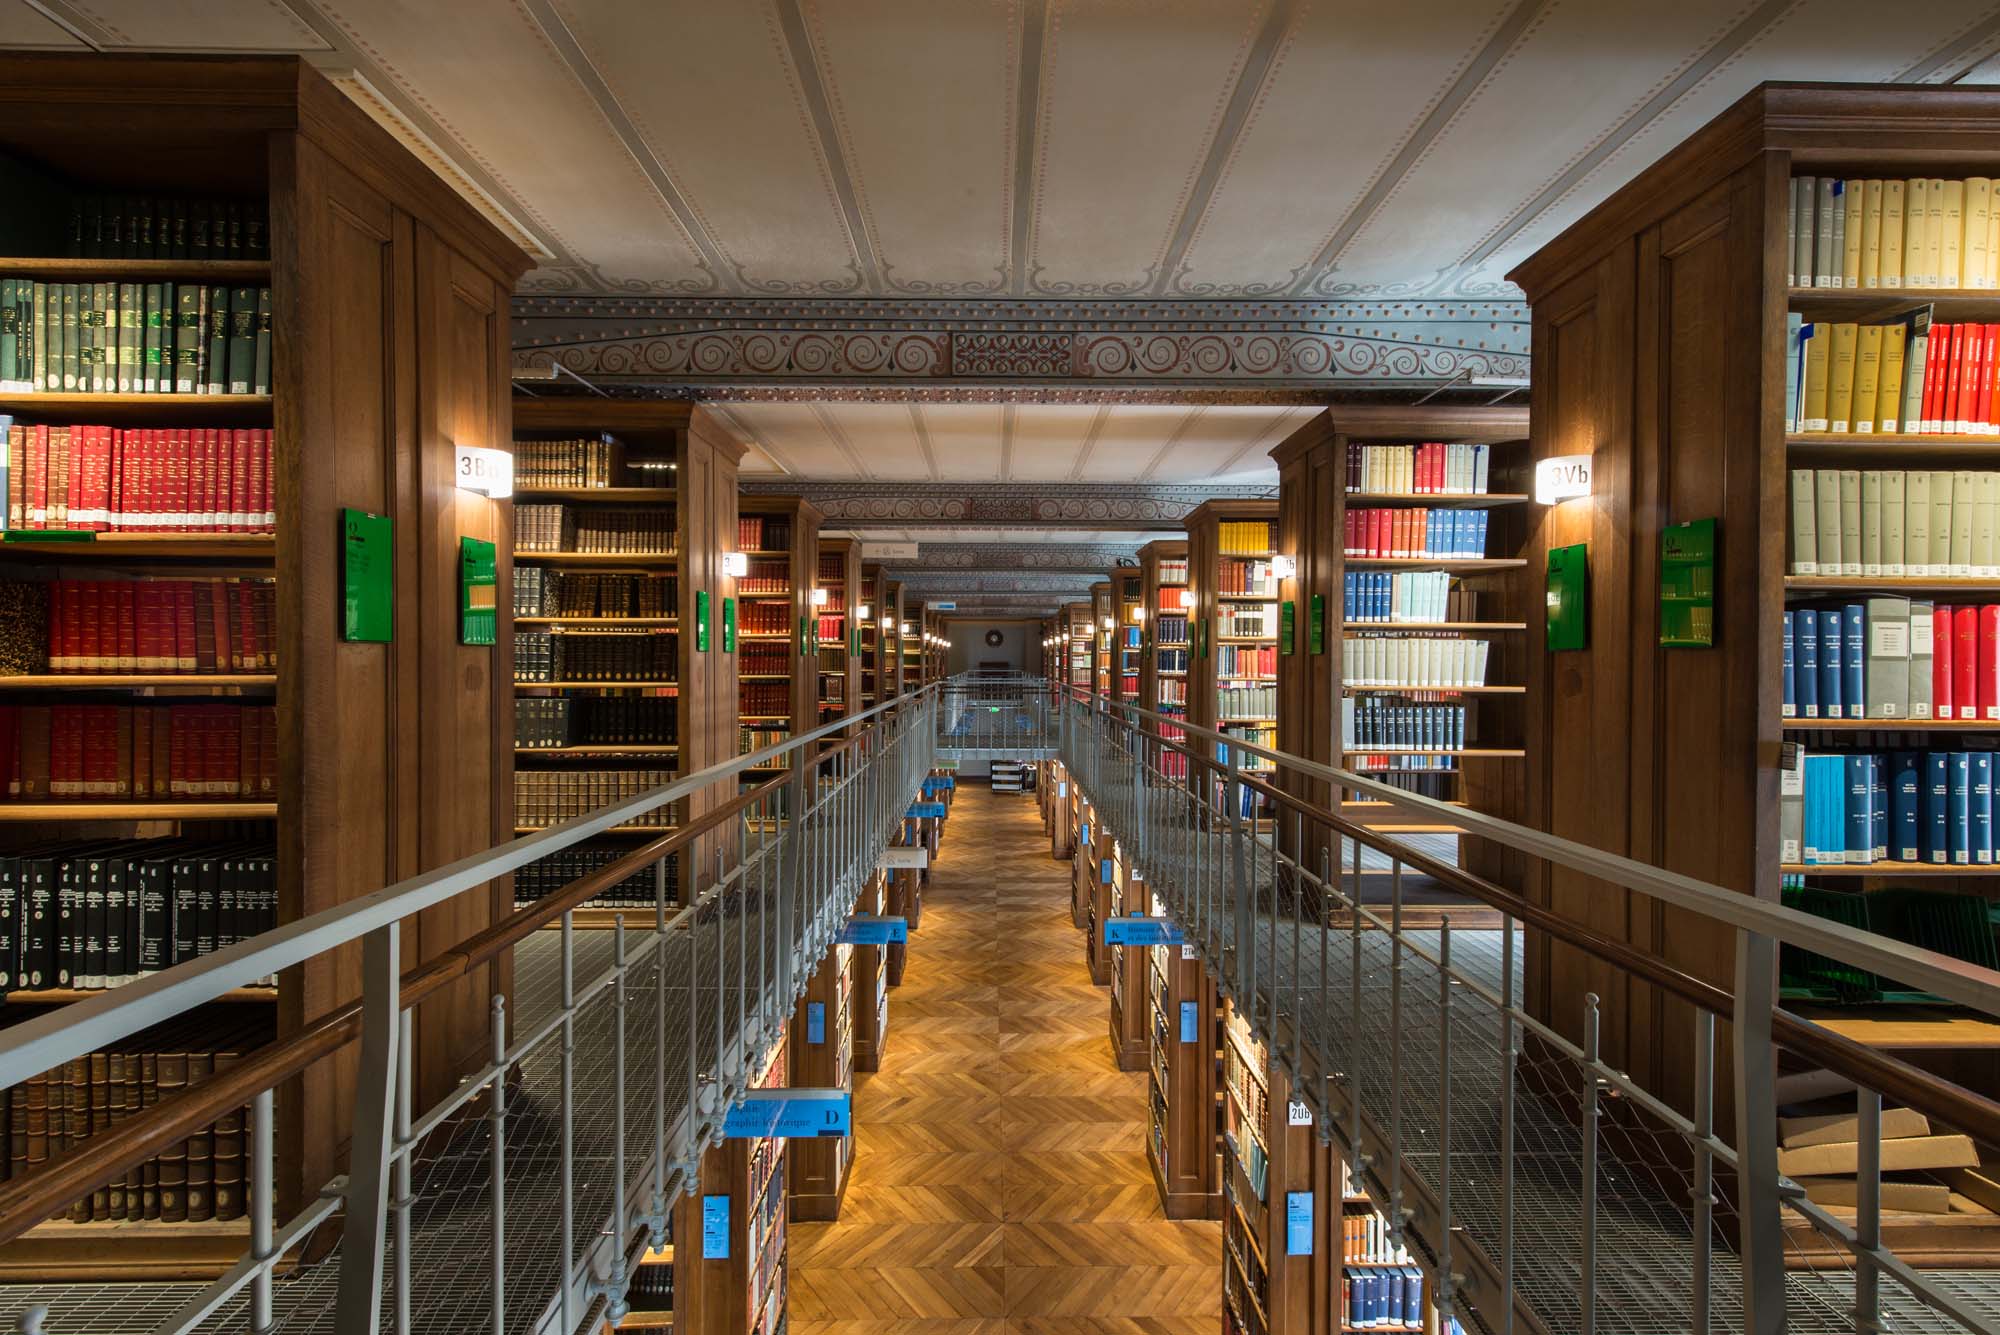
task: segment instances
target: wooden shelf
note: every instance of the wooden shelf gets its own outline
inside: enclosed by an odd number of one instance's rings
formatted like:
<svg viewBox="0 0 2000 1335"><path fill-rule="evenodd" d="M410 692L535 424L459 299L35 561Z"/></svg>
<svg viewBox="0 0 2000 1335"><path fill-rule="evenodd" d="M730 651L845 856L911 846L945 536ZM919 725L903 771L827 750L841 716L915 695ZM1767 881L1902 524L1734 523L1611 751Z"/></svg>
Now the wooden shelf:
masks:
<svg viewBox="0 0 2000 1335"><path fill-rule="evenodd" d="M582 502L627 503L677 503L679 490L673 487L541 487L516 485L514 495L517 500L564 500Z"/></svg>
<svg viewBox="0 0 2000 1335"><path fill-rule="evenodd" d="M568 681L548 682L517 680L513 683L518 688L561 689L598 689L621 690L672 688L678 686L678 682L670 680L642 681Z"/></svg>
<svg viewBox="0 0 2000 1335"><path fill-rule="evenodd" d="M756 601L789 601L793 595L788 591L770 592L753 593L739 592L736 596L739 602Z"/></svg>
<svg viewBox="0 0 2000 1335"><path fill-rule="evenodd" d="M2000 1021L1942 1006L1857 1007L1853 1008L1790 1004L1786 1009L1800 1018L1869 1047L1890 1050L1963 1050L2000 1048Z"/></svg>
<svg viewBox="0 0 2000 1335"><path fill-rule="evenodd" d="M0 393L0 412L32 419L58 417L117 425L140 423L185 422L253 424L270 419L274 400L268 395L129 393L8 393Z"/></svg>
<svg viewBox="0 0 2000 1335"><path fill-rule="evenodd" d="M785 681L790 679L791 673L738 673L738 681Z"/></svg>
<svg viewBox="0 0 2000 1335"><path fill-rule="evenodd" d="M788 632L739 632L737 639L744 641L783 641L790 640L793 636Z"/></svg>
<svg viewBox="0 0 2000 1335"><path fill-rule="evenodd" d="M1874 433L1806 433L1786 436L1785 443L1790 454L1835 458L1880 456L1886 462L1894 458L1944 459L1957 458L1974 460L2000 458L2000 436L1986 435Z"/></svg>
<svg viewBox="0 0 2000 1335"><path fill-rule="evenodd" d="M1346 557L1346 566L1357 569L1387 569L1437 571L1462 574L1525 568L1527 561L1522 558Z"/></svg>
<svg viewBox="0 0 2000 1335"><path fill-rule="evenodd" d="M180 259L0 257L0 272L12 277L58 280L90 278L107 280L124 279L147 281L201 280L214 285L269 285L272 269L269 259Z"/></svg>
<svg viewBox="0 0 2000 1335"><path fill-rule="evenodd" d="M1343 621L1340 627L1343 632L1450 631L1523 632L1528 628L1525 622L1496 621L1492 622L1407 622Z"/></svg>
<svg viewBox="0 0 2000 1335"><path fill-rule="evenodd" d="M1812 592L1923 591L1956 592L2000 592L2000 579L1986 579L1939 577L1865 577L1857 576L1789 575L1784 578L1785 589Z"/></svg>
<svg viewBox="0 0 2000 1335"><path fill-rule="evenodd" d="M0 677L0 690L165 687L195 688L275 687L277 680L275 673L247 674L207 674L191 673L163 673L31 674Z"/></svg>
<svg viewBox="0 0 2000 1335"><path fill-rule="evenodd" d="M132 821L274 819L277 815L277 802L222 801L133 803L76 801L72 802L22 802L0 803L0 822L59 821Z"/></svg>
<svg viewBox="0 0 2000 1335"><path fill-rule="evenodd" d="M1518 695L1525 694L1526 687L1518 685L1442 686L1380 685L1368 685L1349 683L1342 688L1350 693L1393 694L1463 694Z"/></svg>
<svg viewBox="0 0 2000 1335"><path fill-rule="evenodd" d="M677 825L654 826L640 825L615 825L599 833L616 834L636 834L661 835L673 833L678 827ZM540 832L553 826L522 825L516 824L513 831L517 836Z"/></svg>
<svg viewBox="0 0 2000 1335"><path fill-rule="evenodd" d="M1831 731L1904 732L1908 733L1927 732L1987 732L2000 733L2000 720L1934 720L1858 719L1786 719L1781 723L1786 732Z"/></svg>
<svg viewBox="0 0 2000 1335"><path fill-rule="evenodd" d="M520 756L574 757L579 756L673 755L679 753L680 747L674 744L634 744L630 745L584 745L561 747L515 747L515 755Z"/></svg>
<svg viewBox="0 0 2000 1335"><path fill-rule="evenodd" d="M266 563L275 560L275 536L268 534L232 534L101 532L84 539L40 537L35 530L11 530L0 543L0 560L12 556L47 556L79 560L156 559L166 558Z"/></svg>
<svg viewBox="0 0 2000 1335"><path fill-rule="evenodd" d="M1781 864L1779 871L1784 874L1850 877L1899 877L1922 876L1964 877L1989 877L2000 875L2000 865L1992 864L1919 863L1879 860L1868 864Z"/></svg>
<svg viewBox="0 0 2000 1335"><path fill-rule="evenodd" d="M0 1249L0 1282L36 1284L101 1281L113 1273L124 1282L164 1282L214 1279L227 1272L250 1248L250 1222L247 1218L229 1221L171 1222L156 1220L91 1222L45 1221Z"/></svg>
<svg viewBox="0 0 2000 1335"><path fill-rule="evenodd" d="M647 568L670 568L678 565L678 555L673 553L604 553L516 551L513 555L514 561L566 565Z"/></svg>
<svg viewBox="0 0 2000 1335"><path fill-rule="evenodd" d="M516 625L548 625L558 627L573 625L628 626L653 629L678 627L679 619L675 616L593 616L517 616L512 619Z"/></svg>
<svg viewBox="0 0 2000 1335"><path fill-rule="evenodd" d="M91 998L117 988L57 989L22 990L0 993L0 1000L7 1004L34 1005L63 1005ZM234 988L213 999L216 1003L271 1003L277 1000L278 993L275 987L253 987Z"/></svg>
<svg viewBox="0 0 2000 1335"><path fill-rule="evenodd" d="M1401 756L1453 756L1471 758L1525 758L1525 751L1521 749L1501 748L1471 748L1460 750L1356 747L1343 749L1341 754L1345 756L1368 755ZM1370 771L1356 771L1366 777ZM1435 773L1441 773L1449 771L1424 771Z"/></svg>
<svg viewBox="0 0 2000 1335"><path fill-rule="evenodd" d="M1431 508L1476 509L1525 504L1533 498L1526 493L1491 493L1475 494L1459 493L1437 494L1413 493L1372 493L1351 491L1344 494L1347 506L1378 507L1388 505L1404 505Z"/></svg>
<svg viewBox="0 0 2000 1335"><path fill-rule="evenodd" d="M1869 323L1872 317L1924 305L1938 305L1941 319L1992 318L2000 313L2000 289L1920 288L1829 288L1793 286L1787 289L1787 307L1811 319L1820 315L1852 322Z"/></svg>

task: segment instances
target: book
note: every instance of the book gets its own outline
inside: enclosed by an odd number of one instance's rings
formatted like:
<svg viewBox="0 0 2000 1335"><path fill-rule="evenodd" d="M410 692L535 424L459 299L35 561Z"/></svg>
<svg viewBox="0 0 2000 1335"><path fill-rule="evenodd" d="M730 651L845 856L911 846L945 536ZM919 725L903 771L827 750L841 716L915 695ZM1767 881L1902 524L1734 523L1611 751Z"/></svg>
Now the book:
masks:
<svg viewBox="0 0 2000 1335"><path fill-rule="evenodd" d="M1937 1168L1976 1167L1979 1161L1970 1137L1963 1135L1947 1134L1884 1139L1880 1146L1881 1171L1892 1172ZM1778 1155L1778 1171L1793 1178L1854 1173L1858 1171L1859 1143L1849 1141L1818 1144L1797 1148L1780 1148Z"/></svg>

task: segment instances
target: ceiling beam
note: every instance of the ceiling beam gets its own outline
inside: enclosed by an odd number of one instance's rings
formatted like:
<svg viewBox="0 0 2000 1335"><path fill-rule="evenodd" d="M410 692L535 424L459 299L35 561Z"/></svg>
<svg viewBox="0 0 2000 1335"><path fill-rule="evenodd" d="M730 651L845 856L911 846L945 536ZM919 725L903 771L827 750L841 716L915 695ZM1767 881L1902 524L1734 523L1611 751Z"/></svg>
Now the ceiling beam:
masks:
<svg viewBox="0 0 2000 1335"><path fill-rule="evenodd" d="M1207 499L1274 499L1276 487L1121 483L896 483L743 479L739 487L744 494L801 496L819 508L829 527L868 527L907 530L930 528L1001 527L1179 532L1188 514Z"/></svg>

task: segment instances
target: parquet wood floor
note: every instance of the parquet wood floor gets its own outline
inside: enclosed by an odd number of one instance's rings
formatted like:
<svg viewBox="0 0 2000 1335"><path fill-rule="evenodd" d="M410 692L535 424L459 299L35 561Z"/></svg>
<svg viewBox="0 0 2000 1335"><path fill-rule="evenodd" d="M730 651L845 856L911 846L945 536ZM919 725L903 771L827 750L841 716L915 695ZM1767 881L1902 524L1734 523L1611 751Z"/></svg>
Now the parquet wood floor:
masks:
<svg viewBox="0 0 2000 1335"><path fill-rule="evenodd" d="M1116 1070L1107 1038L1109 995L1089 982L1078 935L1069 920L1067 867L1051 861L1034 802L969 785L960 790L901 987L891 992L883 1071L858 1077L853 1108L857 1153L841 1221L790 1226L792 1335L1212 1335L1220 1328L1220 1224L1164 1220L1145 1156L1146 1076Z"/></svg>

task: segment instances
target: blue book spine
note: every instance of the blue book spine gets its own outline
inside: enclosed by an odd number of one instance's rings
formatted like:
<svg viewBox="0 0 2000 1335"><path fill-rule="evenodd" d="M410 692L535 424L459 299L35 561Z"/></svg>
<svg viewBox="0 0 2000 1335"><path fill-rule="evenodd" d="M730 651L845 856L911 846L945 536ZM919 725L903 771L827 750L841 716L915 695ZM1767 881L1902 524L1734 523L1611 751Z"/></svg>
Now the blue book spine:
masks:
<svg viewBox="0 0 2000 1335"><path fill-rule="evenodd" d="M1821 718L1845 718L1842 701L1842 613L1835 608L1817 612L1819 627L1819 673L1818 694Z"/></svg>
<svg viewBox="0 0 2000 1335"><path fill-rule="evenodd" d="M1889 830L1887 766L1885 756L1871 753L1868 757L1871 809L1870 814L1871 860L1880 861L1888 859Z"/></svg>
<svg viewBox="0 0 2000 1335"><path fill-rule="evenodd" d="M1970 752L1970 850L1972 864L1991 865L1994 860L1993 825L1994 794L1993 789L1993 753L1988 751Z"/></svg>
<svg viewBox="0 0 2000 1335"><path fill-rule="evenodd" d="M1421 1271L1412 1266L1405 1269L1404 1301L1402 1315L1404 1325L1421 1326L1423 1318L1422 1300L1423 1296L1423 1283Z"/></svg>
<svg viewBox="0 0 2000 1335"><path fill-rule="evenodd" d="M1782 627L1782 699L1781 716L1785 718L1798 718L1796 688L1795 641L1794 637L1795 623L1794 613L1788 610L1784 613Z"/></svg>
<svg viewBox="0 0 2000 1335"><path fill-rule="evenodd" d="M1844 757L1845 764L1847 801L1845 815L1845 861L1850 864L1864 864L1873 860L1873 841L1871 829L1872 799L1867 755L1849 754Z"/></svg>
<svg viewBox="0 0 2000 1335"><path fill-rule="evenodd" d="M1351 621L1359 619L1357 605L1357 579L1359 572L1353 571L1345 571L1343 577L1343 619Z"/></svg>
<svg viewBox="0 0 2000 1335"><path fill-rule="evenodd" d="M1483 556L1485 551L1490 512L1485 510L1477 510L1472 512L1475 517L1475 537L1473 555L1478 556Z"/></svg>
<svg viewBox="0 0 2000 1335"><path fill-rule="evenodd" d="M1364 1275L1360 1272L1353 1272L1349 1279L1348 1307L1349 1325L1359 1328L1364 1325L1366 1318L1364 1307L1366 1297Z"/></svg>
<svg viewBox="0 0 2000 1335"><path fill-rule="evenodd" d="M1819 795L1820 773L1816 755L1806 754L1799 759L1803 774L1801 846L1800 860L1806 864L1818 864L1822 859L1821 853Z"/></svg>
<svg viewBox="0 0 2000 1335"><path fill-rule="evenodd" d="M1949 807L1950 775L1950 755L1944 751L1926 752L1924 759L1926 799L1924 861L1933 864L1944 864L1950 862Z"/></svg>
<svg viewBox="0 0 2000 1335"><path fill-rule="evenodd" d="M1969 865L1971 858L1971 796L1970 753L1957 751L1949 753L1949 844L1950 862L1955 865Z"/></svg>
<svg viewBox="0 0 2000 1335"><path fill-rule="evenodd" d="M1914 751L1899 751L1892 755L1890 786L1891 827L1890 836L1892 856L1895 860L1914 863L1922 860L1921 820L1922 804L1920 787L1921 757Z"/></svg>
<svg viewBox="0 0 2000 1335"><path fill-rule="evenodd" d="M1842 698L1847 718L1865 718L1866 691L1865 686L1865 605L1849 603L1844 610L1842 645Z"/></svg>
<svg viewBox="0 0 2000 1335"><path fill-rule="evenodd" d="M1796 609L1793 614L1795 625L1795 650L1797 662L1795 690L1800 718L1811 719L1820 717L1819 692L1819 618L1811 608Z"/></svg>

